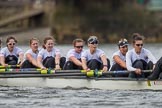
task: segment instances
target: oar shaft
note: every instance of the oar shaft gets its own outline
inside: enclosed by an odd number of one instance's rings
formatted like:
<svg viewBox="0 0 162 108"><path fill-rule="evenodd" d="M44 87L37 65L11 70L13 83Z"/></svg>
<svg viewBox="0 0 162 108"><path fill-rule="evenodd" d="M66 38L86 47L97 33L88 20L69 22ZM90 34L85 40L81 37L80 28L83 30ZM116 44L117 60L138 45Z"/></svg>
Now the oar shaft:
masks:
<svg viewBox="0 0 162 108"><path fill-rule="evenodd" d="M127 75L132 72L133 72L135 71L130 71L125 70L121 71L112 71L102 72L102 75L99 76L106 75L117 75L122 74L123 75ZM151 73L153 71L151 70L142 70L143 73Z"/></svg>
<svg viewBox="0 0 162 108"><path fill-rule="evenodd" d="M42 74L40 72L36 71L27 71L21 72L23 71L17 72L18 71L14 71L10 72L0 72L0 75L11 74Z"/></svg>
<svg viewBox="0 0 162 108"><path fill-rule="evenodd" d="M7 65L9 66L4 67L6 66L0 66L0 69L5 68L19 68L21 66L19 65Z"/></svg>
<svg viewBox="0 0 162 108"><path fill-rule="evenodd" d="M19 72L32 71L38 71L38 72L42 70L38 68L25 68L23 69L5 69L5 73L6 72L11 72L16 71L14 72ZM0 69L1 73L2 71L3 73L4 69Z"/></svg>
<svg viewBox="0 0 162 108"><path fill-rule="evenodd" d="M58 76L62 77L60 76L66 76L64 77L69 76L86 76L86 74L84 73L74 73L76 74L72 73L74 74L70 73L72 74L12 74L0 75L0 78L24 78L37 77L60 77Z"/></svg>
<svg viewBox="0 0 162 108"><path fill-rule="evenodd" d="M60 73L86 73L86 71L84 70L43 70L34 68L31 68L27 69L0 69L0 74L3 73L3 74L8 73L13 73L11 72L16 73L18 73L16 74L27 72L25 73L30 72L28 73L37 72L43 74L47 74ZM91 71L93 71L92 69Z"/></svg>
<svg viewBox="0 0 162 108"><path fill-rule="evenodd" d="M105 72L108 73L112 74L111 73L113 74L116 73L114 74L119 73L130 73L135 71L122 70L120 71L109 71ZM148 73L152 72L152 70L142 70L143 73Z"/></svg>
<svg viewBox="0 0 162 108"><path fill-rule="evenodd" d="M0 69L0 74L62 74L64 75L72 73L71 74L83 73L86 74L84 73L88 74L87 73L85 70L49 70L48 72L48 70L32 69L8 69L6 72L5 69ZM133 71L125 71L127 70L123 71L109 71L105 72L97 71L97 72L92 70L88 72L89 73L90 73L92 74L88 76L95 76L110 75L124 74L128 74ZM152 72L152 70L143 70L144 73Z"/></svg>

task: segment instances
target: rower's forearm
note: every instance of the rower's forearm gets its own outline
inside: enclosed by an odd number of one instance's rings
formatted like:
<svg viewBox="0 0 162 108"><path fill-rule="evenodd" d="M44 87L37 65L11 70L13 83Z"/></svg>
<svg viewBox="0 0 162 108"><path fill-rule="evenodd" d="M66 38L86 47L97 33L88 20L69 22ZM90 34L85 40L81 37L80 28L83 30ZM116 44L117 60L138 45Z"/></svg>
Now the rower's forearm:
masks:
<svg viewBox="0 0 162 108"><path fill-rule="evenodd" d="M74 61L74 63L78 66L82 66L82 62L78 60Z"/></svg>
<svg viewBox="0 0 162 108"><path fill-rule="evenodd" d="M23 61L23 56L25 56L21 54L19 57L21 64Z"/></svg>

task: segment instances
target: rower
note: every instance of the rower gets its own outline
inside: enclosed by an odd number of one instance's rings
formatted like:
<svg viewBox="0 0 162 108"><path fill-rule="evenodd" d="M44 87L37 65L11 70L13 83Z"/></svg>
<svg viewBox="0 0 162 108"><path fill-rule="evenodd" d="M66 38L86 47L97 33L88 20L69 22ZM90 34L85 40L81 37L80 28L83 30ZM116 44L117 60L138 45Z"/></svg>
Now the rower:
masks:
<svg viewBox="0 0 162 108"><path fill-rule="evenodd" d="M61 55L60 50L54 47L55 43L55 39L53 37L49 36L47 37L45 37L43 41L43 48L39 51L38 55L37 60L38 67L42 69L51 68L51 69L55 68L57 70L61 69L62 68L63 68L66 58L65 57L61 57Z"/></svg>
<svg viewBox="0 0 162 108"><path fill-rule="evenodd" d="M157 62L154 69L153 70L151 75L149 77L148 75L148 80L151 80L162 79L162 56Z"/></svg>
<svg viewBox="0 0 162 108"><path fill-rule="evenodd" d="M7 67L9 65L15 65L19 64L21 67L23 61L23 57L24 55L23 50L18 47L16 47L16 45L17 41L15 37L11 36L7 38L6 43L7 47L2 48L0 54L0 61L1 65ZM18 62L19 59L19 63Z"/></svg>
<svg viewBox="0 0 162 108"><path fill-rule="evenodd" d="M97 48L98 46L98 42L99 44L98 38L95 36L90 36L87 42L88 44L88 48L90 49L83 51L83 52L81 56L82 64L83 69L88 71L91 70L102 70L104 72L108 71L108 70L110 67L110 62L108 58L106 58L106 56L103 50Z"/></svg>
<svg viewBox="0 0 162 108"><path fill-rule="evenodd" d="M114 53L113 52L112 60L113 58L112 64L112 68L111 66L110 71L116 71L123 70L127 70L126 65L126 54L128 50L128 43L127 39L123 38L119 40L118 46L119 50ZM128 75L120 74L122 75L118 74L114 76L119 77L124 77Z"/></svg>
<svg viewBox="0 0 162 108"><path fill-rule="evenodd" d="M30 46L30 49L27 50L25 54L25 59L23 63L22 64L21 68L37 68L38 66L37 65L37 61L36 60L38 55L39 49L38 51L39 44L39 40L35 38L31 38L29 42Z"/></svg>
<svg viewBox="0 0 162 108"><path fill-rule="evenodd" d="M66 60L67 60L65 64L63 69L66 70L70 70L77 69L81 70L82 68L81 55L83 51L84 42L83 39L77 38L78 39L74 39L73 42L73 46L74 48L69 50L67 54Z"/></svg>
<svg viewBox="0 0 162 108"><path fill-rule="evenodd" d="M131 72L129 75L129 77L134 78L139 78L143 77L142 78L146 77L142 71L143 70L152 70L154 67L157 60L156 59L148 49L143 48L143 43L144 37L142 36L138 33L134 33L132 36L133 40L133 49L131 49L131 50L127 52L126 57L126 64L128 71L133 71L135 72Z"/></svg>

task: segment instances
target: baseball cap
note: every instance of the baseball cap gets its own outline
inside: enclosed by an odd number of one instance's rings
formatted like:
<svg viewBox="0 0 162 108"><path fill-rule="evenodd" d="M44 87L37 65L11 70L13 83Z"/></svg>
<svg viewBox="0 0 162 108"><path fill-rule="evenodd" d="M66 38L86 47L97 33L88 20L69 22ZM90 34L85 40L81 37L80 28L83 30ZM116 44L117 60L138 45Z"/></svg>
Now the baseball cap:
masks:
<svg viewBox="0 0 162 108"><path fill-rule="evenodd" d="M98 44L99 42L97 37L95 36L90 36L87 41L89 44Z"/></svg>
<svg viewBox="0 0 162 108"><path fill-rule="evenodd" d="M124 38L124 39L119 40L118 45L119 47L123 47L129 45L127 39Z"/></svg>

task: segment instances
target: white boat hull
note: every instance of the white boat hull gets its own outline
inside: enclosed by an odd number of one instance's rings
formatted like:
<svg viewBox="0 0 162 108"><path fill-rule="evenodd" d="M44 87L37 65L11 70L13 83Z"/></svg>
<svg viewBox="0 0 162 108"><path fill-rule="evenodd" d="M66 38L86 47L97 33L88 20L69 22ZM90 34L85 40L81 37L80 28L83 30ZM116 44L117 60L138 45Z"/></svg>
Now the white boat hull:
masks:
<svg viewBox="0 0 162 108"><path fill-rule="evenodd" d="M146 90L144 89L151 90L162 90L162 81L160 80L156 81L138 80L128 80L127 78L123 79L119 79L115 78L116 79L108 78L100 78L96 79L90 78L89 79L85 78L64 78L56 77L52 78L46 77L44 78L38 77L34 78L1 78L0 81L0 85L3 86L14 86L31 87L44 87L61 88L65 88L70 87L75 89L84 88L96 89L113 90Z"/></svg>

